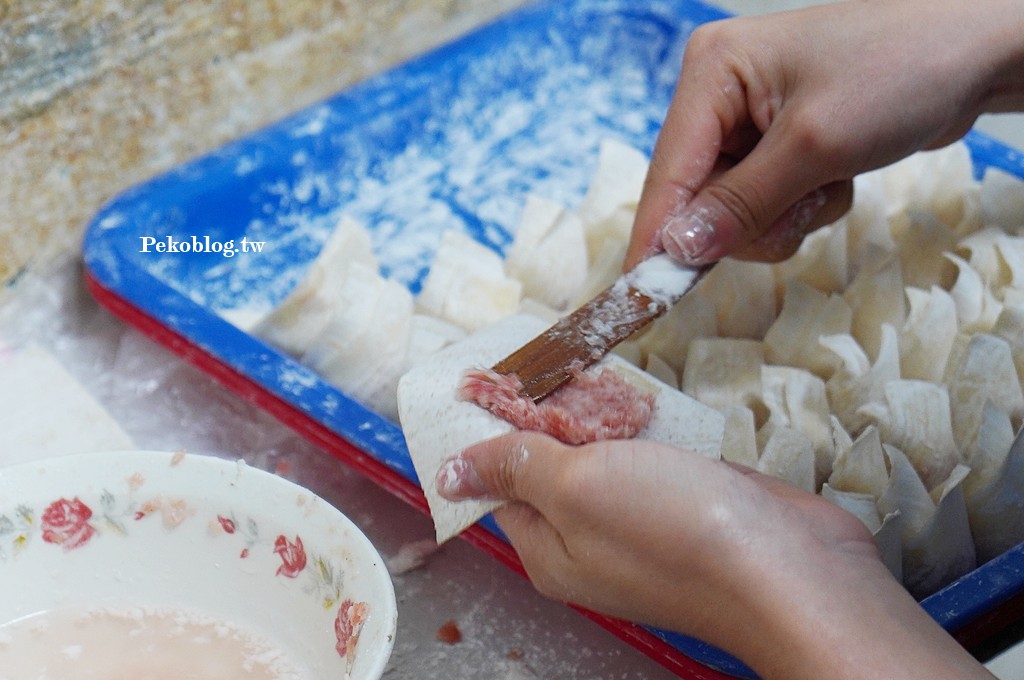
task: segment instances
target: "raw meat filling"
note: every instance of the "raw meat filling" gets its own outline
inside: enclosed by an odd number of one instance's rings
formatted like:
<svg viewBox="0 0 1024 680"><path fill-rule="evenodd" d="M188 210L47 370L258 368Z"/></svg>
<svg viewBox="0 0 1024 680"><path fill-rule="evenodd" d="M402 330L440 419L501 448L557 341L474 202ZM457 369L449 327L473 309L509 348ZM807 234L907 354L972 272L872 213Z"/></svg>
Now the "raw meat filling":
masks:
<svg viewBox="0 0 1024 680"><path fill-rule="evenodd" d="M538 404L519 395L522 385L516 376L502 375L488 369L474 369L466 372L459 387L459 398L475 403L519 429L544 432L568 444L576 445L606 439L623 439L635 437L649 422L653 413L655 400L654 395L639 389L626 381L613 370L605 369L596 374L589 372L582 373Z"/></svg>

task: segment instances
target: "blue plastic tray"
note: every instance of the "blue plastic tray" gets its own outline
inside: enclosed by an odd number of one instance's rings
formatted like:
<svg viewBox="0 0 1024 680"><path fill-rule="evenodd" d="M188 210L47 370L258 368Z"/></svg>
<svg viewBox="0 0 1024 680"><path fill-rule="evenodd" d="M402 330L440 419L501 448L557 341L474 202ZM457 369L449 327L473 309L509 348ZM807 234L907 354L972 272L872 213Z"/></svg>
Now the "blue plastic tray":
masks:
<svg viewBox="0 0 1024 680"><path fill-rule="evenodd" d="M283 297L318 251L340 214L349 215L369 226L384 273L418 290L443 230L458 227L500 253L507 245L528 191L570 205L578 203L592 174L600 140L615 137L649 153L670 99L687 37L698 24L727 16L721 11L690 0L548 0L518 10L458 40L119 195L94 217L84 240L84 260L91 289L112 310L418 507L425 508L400 428L357 403L295 361L220 319L217 310L269 305ZM1024 588L1024 555L1016 549L958 581L923 603L951 631L989 613ZM594 617L679 673L690 677L754 676L741 662L692 638ZM143 252L144 237L191 242L193 235L201 242L264 241L263 252L238 254ZM968 138L980 170L991 164L1024 177L1022 154L974 132ZM476 541L511 564L515 559L489 519Z"/></svg>

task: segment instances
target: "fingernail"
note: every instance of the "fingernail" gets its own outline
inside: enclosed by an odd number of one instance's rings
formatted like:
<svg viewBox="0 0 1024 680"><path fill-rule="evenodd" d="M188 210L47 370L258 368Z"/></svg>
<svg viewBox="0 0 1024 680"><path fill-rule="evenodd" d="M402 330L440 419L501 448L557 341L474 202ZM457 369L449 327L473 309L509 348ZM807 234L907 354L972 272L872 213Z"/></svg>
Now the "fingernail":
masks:
<svg viewBox="0 0 1024 680"><path fill-rule="evenodd" d="M484 486L472 463L461 454L459 454L444 461L438 470L435 479L435 484L439 494L449 500L459 500L475 498L481 498L487 495L487 491Z"/></svg>
<svg viewBox="0 0 1024 680"><path fill-rule="evenodd" d="M683 264L692 265L703 264L708 261L708 255L717 240L715 230L710 221L710 213L706 208L705 209L687 210L678 215L670 216L663 227L661 236L662 244L668 254Z"/></svg>

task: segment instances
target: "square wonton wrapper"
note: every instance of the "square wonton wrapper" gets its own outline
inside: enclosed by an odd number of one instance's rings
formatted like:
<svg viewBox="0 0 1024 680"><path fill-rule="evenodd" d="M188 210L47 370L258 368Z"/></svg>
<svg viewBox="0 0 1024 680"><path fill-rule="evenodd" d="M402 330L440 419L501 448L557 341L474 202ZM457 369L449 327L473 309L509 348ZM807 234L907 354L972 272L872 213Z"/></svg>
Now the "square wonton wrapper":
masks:
<svg viewBox="0 0 1024 680"><path fill-rule="evenodd" d="M446 348L403 376L398 387L399 414L409 451L435 523L437 542L441 543L456 535L498 506L500 502L471 500L452 503L438 495L434 482L436 474L443 461L471 444L512 431L512 426L472 403L459 400L456 389L466 369L491 366L545 330L549 325L535 317L515 314ZM665 385L614 355L610 355L597 365L618 370L629 380L656 395L655 409L651 422L637 437L687 448L707 457L719 458L724 430L724 417L716 411Z"/></svg>

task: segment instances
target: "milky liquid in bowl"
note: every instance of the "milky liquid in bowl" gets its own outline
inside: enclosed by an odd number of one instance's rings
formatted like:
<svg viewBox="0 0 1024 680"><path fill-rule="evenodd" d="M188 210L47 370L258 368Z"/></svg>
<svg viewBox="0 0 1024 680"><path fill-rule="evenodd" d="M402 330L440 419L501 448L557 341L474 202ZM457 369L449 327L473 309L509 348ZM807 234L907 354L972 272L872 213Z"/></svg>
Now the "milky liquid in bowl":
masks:
<svg viewBox="0 0 1024 680"><path fill-rule="evenodd" d="M397 617L393 586L379 553L351 521L309 490L243 463L196 455L132 451L69 456L0 469L0 680L163 680L319 680L323 678L379 680L391 652Z"/></svg>
<svg viewBox="0 0 1024 680"><path fill-rule="evenodd" d="M43 677L63 680L313 680L309 671L267 637L226 621L190 610L170 608L103 608L92 609L60 609L44 612L0 626L0 680L38 680Z"/></svg>

